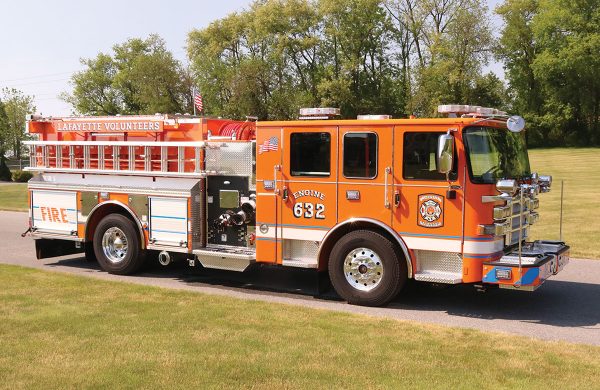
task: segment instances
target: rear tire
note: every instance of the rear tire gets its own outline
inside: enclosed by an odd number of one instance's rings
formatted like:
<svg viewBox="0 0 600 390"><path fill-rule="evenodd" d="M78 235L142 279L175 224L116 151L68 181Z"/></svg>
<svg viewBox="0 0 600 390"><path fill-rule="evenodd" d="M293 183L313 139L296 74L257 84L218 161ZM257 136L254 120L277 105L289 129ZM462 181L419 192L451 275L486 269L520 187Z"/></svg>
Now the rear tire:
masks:
<svg viewBox="0 0 600 390"><path fill-rule="evenodd" d="M141 248L139 233L133 221L126 217L120 214L110 214L101 220L96 229L94 235L93 246L95 255L102 269L112 274L127 275L132 274L139 270L144 263L145 255Z"/></svg>
<svg viewBox="0 0 600 390"><path fill-rule="evenodd" d="M349 303L367 306L381 306L386 304L397 296L406 283L408 274L406 262L397 252L397 246L384 236L373 231L367 230L358 230L345 235L336 243L332 250L329 261L329 271L331 283L338 294Z"/></svg>

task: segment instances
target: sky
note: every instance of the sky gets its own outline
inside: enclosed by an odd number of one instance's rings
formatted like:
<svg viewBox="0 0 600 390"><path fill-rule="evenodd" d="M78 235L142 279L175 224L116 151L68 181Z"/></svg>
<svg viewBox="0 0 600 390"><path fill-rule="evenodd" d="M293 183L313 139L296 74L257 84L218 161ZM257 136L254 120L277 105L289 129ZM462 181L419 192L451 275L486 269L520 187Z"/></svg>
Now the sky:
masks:
<svg viewBox="0 0 600 390"><path fill-rule="evenodd" d="M8 0L3 2L0 18L0 88L13 87L35 97L37 112L46 115L58 116L70 114L70 106L58 98L60 92L70 92L69 78L72 73L82 69L79 58L93 58L100 52L109 53L113 45L134 37L146 37L155 32L165 39L167 46L179 60L186 63L186 39L189 31L205 27L212 21L248 7L253 0L230 0L222 1L200 0L78 0ZM492 63L486 70L490 70L503 77L501 64ZM502 0L488 0L488 6L492 9ZM494 19L495 31L499 31L500 21Z"/></svg>

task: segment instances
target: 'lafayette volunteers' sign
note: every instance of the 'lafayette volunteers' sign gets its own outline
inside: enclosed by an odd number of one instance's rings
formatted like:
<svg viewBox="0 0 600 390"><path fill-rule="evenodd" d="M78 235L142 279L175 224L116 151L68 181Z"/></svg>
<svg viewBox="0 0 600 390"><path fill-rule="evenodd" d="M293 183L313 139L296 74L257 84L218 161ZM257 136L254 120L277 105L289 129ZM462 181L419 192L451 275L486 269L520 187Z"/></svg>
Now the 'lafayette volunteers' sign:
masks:
<svg viewBox="0 0 600 390"><path fill-rule="evenodd" d="M163 131L163 121L139 121L131 120L129 121L111 121L85 122L81 121L67 122L59 122L56 126L57 131L64 132L118 132L145 131L158 132Z"/></svg>

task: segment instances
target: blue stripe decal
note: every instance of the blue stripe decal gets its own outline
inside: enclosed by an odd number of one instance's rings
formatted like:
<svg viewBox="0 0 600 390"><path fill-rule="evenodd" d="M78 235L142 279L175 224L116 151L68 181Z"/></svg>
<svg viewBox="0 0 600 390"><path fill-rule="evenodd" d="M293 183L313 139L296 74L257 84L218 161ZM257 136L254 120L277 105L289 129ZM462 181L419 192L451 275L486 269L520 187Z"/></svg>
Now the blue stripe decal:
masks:
<svg viewBox="0 0 600 390"><path fill-rule="evenodd" d="M272 238L262 237L258 237L254 240L258 241L275 242L279 242L280 240L281 239Z"/></svg>
<svg viewBox="0 0 600 390"><path fill-rule="evenodd" d="M256 225L260 225L265 224L269 226L270 227L288 227L304 229L311 229L326 230L330 230L331 228L332 227L320 226L307 226L303 225L287 224L269 224L260 222L256 222Z"/></svg>
<svg viewBox="0 0 600 390"><path fill-rule="evenodd" d="M166 216L152 215L151 218L169 219L181 220L185 220L188 218L182 217Z"/></svg>
<svg viewBox="0 0 600 390"><path fill-rule="evenodd" d="M187 235L187 232L171 231L166 230L152 229L152 232L168 233L172 234L176 234Z"/></svg>
<svg viewBox="0 0 600 390"><path fill-rule="evenodd" d="M64 209L67 211L75 212L78 210L76 209L72 209L68 208L70 209ZM38 209L42 206L32 206L32 208L37 209Z"/></svg>
<svg viewBox="0 0 600 390"><path fill-rule="evenodd" d="M494 267L484 276L482 281L488 283L498 283L498 279L496 277L496 269L504 269L499 267L498 267Z"/></svg>
<svg viewBox="0 0 600 390"><path fill-rule="evenodd" d="M497 256L502 254L505 252L500 251L499 252L483 254L463 254L463 257L472 258L477 258L475 259L482 258L489 258Z"/></svg>
<svg viewBox="0 0 600 390"><path fill-rule="evenodd" d="M418 237L434 238L451 239L461 239L461 236L448 236L444 235L426 234L417 233L405 232L398 232L398 234L402 235Z"/></svg>
<svg viewBox="0 0 600 390"><path fill-rule="evenodd" d="M539 275L539 268L530 268L522 277L520 281L517 282L517 284L526 285L531 285Z"/></svg>
<svg viewBox="0 0 600 390"><path fill-rule="evenodd" d="M51 223L59 223L63 224L63 222L59 222L47 221L43 219L39 218L34 218L34 221L48 222ZM73 222L67 222L64 224L73 225L77 225L77 223Z"/></svg>
<svg viewBox="0 0 600 390"><path fill-rule="evenodd" d="M492 237L475 237L465 236L465 240L474 241L494 241L499 240L502 238Z"/></svg>

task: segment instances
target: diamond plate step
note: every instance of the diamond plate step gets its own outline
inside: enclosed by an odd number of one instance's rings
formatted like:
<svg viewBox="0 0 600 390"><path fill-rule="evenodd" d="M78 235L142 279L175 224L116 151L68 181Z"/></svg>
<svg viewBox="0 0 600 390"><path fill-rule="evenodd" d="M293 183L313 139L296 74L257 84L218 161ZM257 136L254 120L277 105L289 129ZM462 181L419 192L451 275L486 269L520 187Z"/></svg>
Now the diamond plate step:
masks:
<svg viewBox="0 0 600 390"><path fill-rule="evenodd" d="M418 271L414 276L417 281L429 282L433 283L454 284L458 284L462 283L462 274L458 273L438 271Z"/></svg>
<svg viewBox="0 0 600 390"><path fill-rule="evenodd" d="M209 246L204 249L198 250L194 250L193 253L198 259L202 266L206 268L220 269L225 270L241 272L245 271L248 266L256 261L256 254L254 249L242 248L227 248L214 246Z"/></svg>

